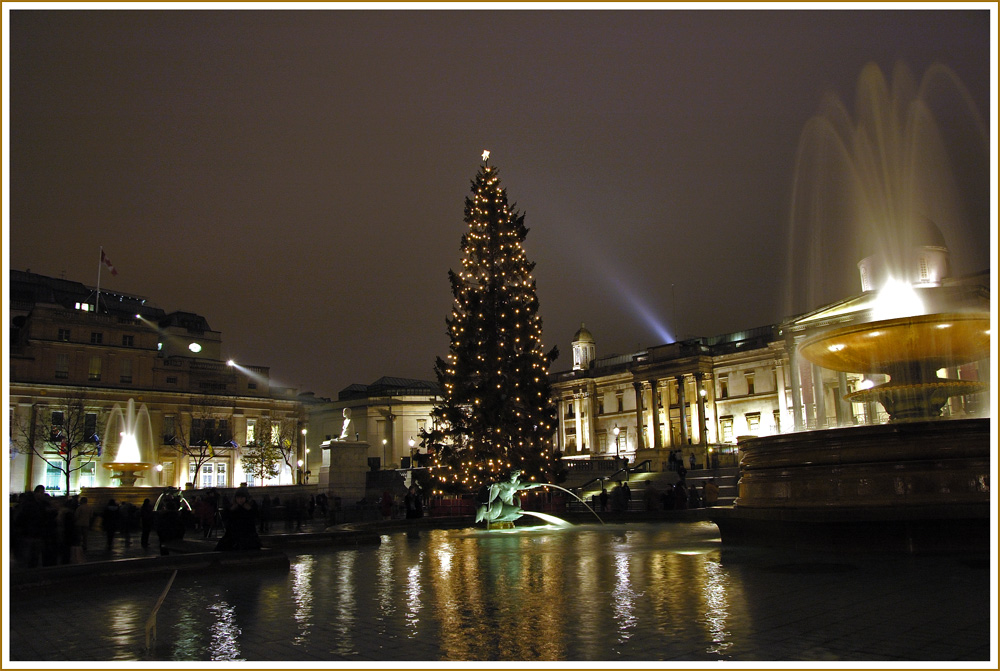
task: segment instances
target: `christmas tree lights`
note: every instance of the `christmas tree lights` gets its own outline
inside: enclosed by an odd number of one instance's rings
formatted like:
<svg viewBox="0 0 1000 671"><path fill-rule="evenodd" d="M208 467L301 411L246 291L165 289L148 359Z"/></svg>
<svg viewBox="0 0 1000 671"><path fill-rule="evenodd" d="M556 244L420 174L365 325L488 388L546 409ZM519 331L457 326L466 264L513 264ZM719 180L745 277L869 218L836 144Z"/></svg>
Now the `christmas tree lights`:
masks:
<svg viewBox="0 0 1000 671"><path fill-rule="evenodd" d="M435 452L432 472L441 491L473 491L504 476L513 468L521 469L525 480L546 481L552 464L552 441L556 411L546 373L558 354L557 348L544 352L535 281L532 275L535 263L529 262L522 246L528 230L524 224L524 215L508 205L506 190L501 186L497 169L487 164L489 152L483 152L484 163L471 184L471 196L466 197L464 213L468 229L461 237L461 271L448 271L454 300L447 322L451 353L436 360L435 369L444 399L432 413L435 428L422 436Z"/></svg>

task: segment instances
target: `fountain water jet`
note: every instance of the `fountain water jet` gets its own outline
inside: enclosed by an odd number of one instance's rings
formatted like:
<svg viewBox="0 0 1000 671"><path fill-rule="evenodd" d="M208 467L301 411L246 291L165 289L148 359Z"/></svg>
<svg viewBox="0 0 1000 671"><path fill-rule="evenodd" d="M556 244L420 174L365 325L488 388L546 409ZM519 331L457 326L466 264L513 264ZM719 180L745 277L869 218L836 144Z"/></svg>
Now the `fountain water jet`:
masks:
<svg viewBox="0 0 1000 671"><path fill-rule="evenodd" d="M809 122L800 144L792 209L790 314L823 300L836 300L782 325L796 377L799 373L798 356L827 371L888 375L891 382L847 395L848 401L881 401L890 416L890 424L808 431L741 441L741 476L735 509L712 511L725 541L904 551L982 549L989 541L990 420L980 417L941 421L941 409L949 397L988 391L984 381L939 378L937 370L986 360L990 347L989 294L981 279L951 277L949 251L939 225L952 231L979 256L987 249L981 227L989 221L970 221L959 206L946 144L927 103L928 80L942 78L943 68L932 68L918 89L905 69L898 66L891 90L877 67L867 66L859 81L855 123L840 102L828 98L826 112ZM839 300L846 292L829 278L843 277L858 258L863 294ZM895 296L892 315L881 313L875 289L903 287L908 297L920 295L919 302ZM816 382L816 419L822 418L826 402L820 382ZM968 119L980 119L968 96L959 96ZM962 166L979 170L980 144ZM796 427L802 417L808 406L795 400ZM951 74L944 78L962 93L961 83Z"/></svg>
<svg viewBox="0 0 1000 671"><path fill-rule="evenodd" d="M121 439L115 459L111 462L106 462L102 465L113 473L112 477L119 480L120 486L131 487L135 485L136 480L142 477L142 472L151 468L151 463L142 459L139 439L143 437L146 447L153 446L153 435L148 410L144 403L136 411L134 398L127 401L125 413L118 404L113 407L108 421L107 432L109 436L119 435Z"/></svg>

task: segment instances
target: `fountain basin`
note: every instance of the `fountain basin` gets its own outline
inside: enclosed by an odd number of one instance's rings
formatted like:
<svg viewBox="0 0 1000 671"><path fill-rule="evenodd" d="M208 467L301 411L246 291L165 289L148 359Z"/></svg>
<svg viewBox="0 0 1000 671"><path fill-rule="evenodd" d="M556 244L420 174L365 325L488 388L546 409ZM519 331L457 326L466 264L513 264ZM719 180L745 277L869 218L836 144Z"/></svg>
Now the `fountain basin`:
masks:
<svg viewBox="0 0 1000 671"><path fill-rule="evenodd" d="M988 548L990 511L990 421L985 418L954 420L930 420L804 432L741 440L741 475L734 509L710 512L713 521L719 525L724 542L822 546L828 549L865 548L909 552Z"/></svg>

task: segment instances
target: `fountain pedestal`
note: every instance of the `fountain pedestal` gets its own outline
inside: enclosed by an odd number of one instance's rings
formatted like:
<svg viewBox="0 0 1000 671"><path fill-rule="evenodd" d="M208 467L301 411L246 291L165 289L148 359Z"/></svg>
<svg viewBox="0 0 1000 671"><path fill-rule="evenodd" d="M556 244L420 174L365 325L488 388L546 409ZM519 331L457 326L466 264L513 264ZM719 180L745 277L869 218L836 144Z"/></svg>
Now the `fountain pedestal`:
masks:
<svg viewBox="0 0 1000 671"><path fill-rule="evenodd" d="M114 462L102 464L104 467L112 471L112 478L119 480L120 486L125 487L134 487L136 480L143 477L143 471L148 470L152 465L148 463L137 463Z"/></svg>

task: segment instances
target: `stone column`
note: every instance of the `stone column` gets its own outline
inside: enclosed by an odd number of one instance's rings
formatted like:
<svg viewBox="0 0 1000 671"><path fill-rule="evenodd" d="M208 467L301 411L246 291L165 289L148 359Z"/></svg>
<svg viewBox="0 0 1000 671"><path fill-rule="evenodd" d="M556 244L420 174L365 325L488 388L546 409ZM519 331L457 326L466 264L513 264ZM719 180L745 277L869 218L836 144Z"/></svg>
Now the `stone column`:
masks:
<svg viewBox="0 0 1000 671"><path fill-rule="evenodd" d="M837 403L838 417L840 426L848 426L853 424L853 415L851 405L844 397L848 394L847 377L845 372L838 372L838 382Z"/></svg>
<svg viewBox="0 0 1000 671"><path fill-rule="evenodd" d="M596 438L597 432L597 393L595 383L590 383L587 394L589 401L587 405L588 428L587 437L592 455L596 454L598 446Z"/></svg>
<svg viewBox="0 0 1000 671"><path fill-rule="evenodd" d="M581 417L581 401L579 392L574 392L573 399L575 423L576 448L578 453L583 452L584 440L584 435Z"/></svg>
<svg viewBox="0 0 1000 671"><path fill-rule="evenodd" d="M565 398L560 398L558 405L558 419L560 447L564 454L568 454L568 448L566 440L566 406L567 402Z"/></svg>
<svg viewBox="0 0 1000 671"><path fill-rule="evenodd" d="M645 449L643 433L642 389L642 383L637 381L632 383L635 391L637 424L636 451Z"/></svg>
<svg viewBox="0 0 1000 671"><path fill-rule="evenodd" d="M696 384L697 405L699 422L699 444L703 446L707 445L706 416L705 397L701 392L703 389L703 373L697 371L694 375Z"/></svg>
<svg viewBox="0 0 1000 671"><path fill-rule="evenodd" d="M653 436L653 447L657 450L662 450L662 440L660 428L659 414L660 408L658 389L658 381L655 377L650 380L651 390L651 405Z"/></svg>
<svg viewBox="0 0 1000 671"><path fill-rule="evenodd" d="M789 358L790 381L792 394L792 412L793 426L795 431L801 431L804 427L802 412L801 379L798 366L798 358L793 336L790 333L786 339L786 348Z"/></svg>
<svg viewBox="0 0 1000 671"><path fill-rule="evenodd" d="M678 401L680 409L681 437L682 448L688 446L688 439L689 435L687 418L685 381L683 375L678 375L676 379L678 384Z"/></svg>
<svg viewBox="0 0 1000 671"><path fill-rule="evenodd" d="M780 426L776 428L783 432L787 425L787 401L783 366L780 360L775 362L775 369L776 389L778 400L779 420Z"/></svg>
<svg viewBox="0 0 1000 671"><path fill-rule="evenodd" d="M826 414L825 397L822 375L822 370L819 366L812 364L812 369L816 420L816 429L825 428L827 418Z"/></svg>

